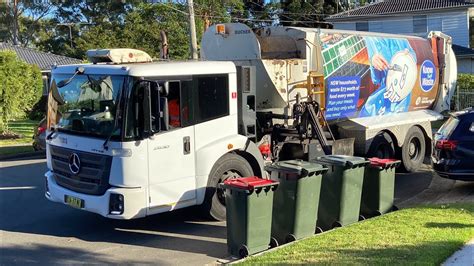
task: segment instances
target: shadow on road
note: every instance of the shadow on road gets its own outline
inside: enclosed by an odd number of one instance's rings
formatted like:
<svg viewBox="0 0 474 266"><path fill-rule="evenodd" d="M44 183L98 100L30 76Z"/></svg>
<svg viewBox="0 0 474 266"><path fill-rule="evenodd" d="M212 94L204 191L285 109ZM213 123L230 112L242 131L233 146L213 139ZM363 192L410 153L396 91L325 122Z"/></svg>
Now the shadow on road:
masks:
<svg viewBox="0 0 474 266"><path fill-rule="evenodd" d="M134 220L111 220L98 215L78 210L59 204L48 201L44 196L44 179L43 174L46 169L44 162L0 168L0 212L3 216L0 220L0 231L13 232L62 237L71 237L91 242L106 242L140 246L160 249L203 254L213 257L226 257L227 249L225 241L226 235L225 223L219 222L208 222L199 217L195 208L190 208ZM47 249L43 244L21 249L17 252L38 252ZM73 250L65 249L55 250L60 259ZM9 247L2 250L2 256L8 256Z"/></svg>
<svg viewBox="0 0 474 266"><path fill-rule="evenodd" d="M398 204L402 202L411 198L420 193L429 187L433 178L433 171L425 169L415 173L396 173L395 186L395 204Z"/></svg>
<svg viewBox="0 0 474 266"><path fill-rule="evenodd" d="M118 264L118 262L105 257L101 254L85 252L83 249L75 248L61 247L43 244L34 244L29 246L19 245L15 245L2 248L0 252L0 262L9 262L1 265L17 265L40 264L45 261L47 261L48 265L83 264L107 265ZM121 265L137 264L143 264L143 262L130 260L126 261L122 260L120 262ZM163 264L163 262L157 261L156 264Z"/></svg>

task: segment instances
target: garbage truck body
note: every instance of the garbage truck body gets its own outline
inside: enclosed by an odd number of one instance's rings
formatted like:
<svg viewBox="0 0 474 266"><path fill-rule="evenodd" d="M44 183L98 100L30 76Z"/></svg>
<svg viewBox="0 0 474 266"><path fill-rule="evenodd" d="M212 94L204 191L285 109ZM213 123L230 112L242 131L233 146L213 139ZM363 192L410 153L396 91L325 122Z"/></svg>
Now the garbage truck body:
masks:
<svg viewBox="0 0 474 266"><path fill-rule="evenodd" d="M442 119L441 112L448 109L455 86L457 71L456 60L451 48L451 38L440 32L431 32L427 38L379 33L292 27L266 27L253 31L243 24L228 23L212 27L204 34L201 46L201 57L205 60L231 60L239 67L250 68L255 74L255 104L251 98L250 109L256 109L259 129L265 131L266 124L272 132L274 122L291 126L294 122L294 104L298 100L297 93L304 100L309 96L317 101L328 124L327 136L334 139L355 138L354 152L359 155L402 159L405 170L416 171L421 165L426 154L430 154L431 142L431 121ZM284 118L280 122L274 118Z"/></svg>
<svg viewBox="0 0 474 266"><path fill-rule="evenodd" d="M133 49L94 50L87 53L92 64L57 66L52 71L52 81L48 101L46 197L50 200L115 219L133 219L197 204L214 219L225 220L224 192L217 185L227 179L244 176L266 176L264 164L277 160L296 158L307 159L329 153L351 153L406 157L403 152L407 140L411 152L420 153L420 145L431 137L429 121L439 119L439 112L448 108L454 82L455 60L450 47L450 37L434 32L428 40L415 37L284 27L267 27L254 32L242 24L222 24L210 27L204 35L201 46L202 61L184 62L153 62L147 54ZM393 52L375 60L377 47L383 44L393 48ZM405 161L414 161L413 156Z"/></svg>

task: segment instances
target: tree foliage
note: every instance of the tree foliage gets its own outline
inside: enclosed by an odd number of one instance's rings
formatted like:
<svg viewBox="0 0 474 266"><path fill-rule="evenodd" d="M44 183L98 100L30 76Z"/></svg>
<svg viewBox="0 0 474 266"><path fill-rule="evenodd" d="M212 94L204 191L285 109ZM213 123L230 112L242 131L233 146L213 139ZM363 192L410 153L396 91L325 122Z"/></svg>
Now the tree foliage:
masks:
<svg viewBox="0 0 474 266"><path fill-rule="evenodd" d="M457 89L461 91L474 91L474 74L458 74L457 81Z"/></svg>
<svg viewBox="0 0 474 266"><path fill-rule="evenodd" d="M50 0L13 0L11 1L3 1L0 4L0 38L5 41L8 41L16 45L28 46L35 38L37 32L41 31L42 25L42 20L53 12L54 6Z"/></svg>
<svg viewBox="0 0 474 266"><path fill-rule="evenodd" d="M38 67L33 65L30 65L23 61L21 61L13 51L0 51L0 131L6 130L7 122L12 119L22 117L37 102L41 95L42 91L42 82L41 73Z"/></svg>
<svg viewBox="0 0 474 266"><path fill-rule="evenodd" d="M156 57L160 54L161 43L160 32L165 31L168 37L170 59L183 59L189 57L189 39L188 8L186 0L141 1L137 0L108 1L68 0L57 1L49 0L13 0L0 6L0 29L9 29L0 32L0 41L17 42L25 46L33 46L47 52L85 59L85 53L88 49L103 48L122 48L127 47L141 49ZM346 8L344 3L352 1L317 0L268 1L262 0L194 0L194 4L197 38L199 42L204 31L212 24L228 22L242 22L253 28L271 25L318 27L324 17Z"/></svg>

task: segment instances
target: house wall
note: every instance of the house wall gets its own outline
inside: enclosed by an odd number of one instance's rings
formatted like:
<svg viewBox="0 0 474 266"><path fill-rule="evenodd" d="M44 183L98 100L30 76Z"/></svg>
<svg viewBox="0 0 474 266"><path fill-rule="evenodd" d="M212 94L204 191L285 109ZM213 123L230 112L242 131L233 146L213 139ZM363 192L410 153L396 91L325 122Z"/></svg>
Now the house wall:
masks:
<svg viewBox="0 0 474 266"><path fill-rule="evenodd" d="M457 58L457 63L458 73L461 73L474 74L474 58Z"/></svg>
<svg viewBox="0 0 474 266"><path fill-rule="evenodd" d="M361 21L368 21L369 25L369 31L374 32L378 32L398 34L406 34L426 37L429 31L440 31L451 36L454 44L460 45L465 47L469 47L469 13L467 9L458 11L431 13L426 14L427 18L427 32L417 33L413 33L413 14L402 16L383 18L378 18L362 20L355 20L349 21L333 22L335 29L354 30L356 29L356 22Z"/></svg>

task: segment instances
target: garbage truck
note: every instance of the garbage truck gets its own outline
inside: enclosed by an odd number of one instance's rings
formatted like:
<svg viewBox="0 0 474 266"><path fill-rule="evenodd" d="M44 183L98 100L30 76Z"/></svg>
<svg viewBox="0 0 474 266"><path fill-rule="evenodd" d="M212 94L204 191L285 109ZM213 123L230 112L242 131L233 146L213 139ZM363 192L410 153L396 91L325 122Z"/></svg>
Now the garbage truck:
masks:
<svg viewBox="0 0 474 266"><path fill-rule="evenodd" d="M278 160L295 159L309 160L327 154L357 154L382 157L397 157L402 159L405 170L414 171L420 166L431 138L430 122L441 118L440 112L448 109L455 83L456 63L451 47L451 38L440 32L433 32L425 39L419 37L291 27L266 27L255 30L238 23L212 25L204 34L201 45L201 61L155 61L143 51L132 49L101 49L88 51L89 64L58 66L53 68L48 102L47 159L48 170L45 174L46 199L115 219L133 219L199 204L204 213L217 220L225 220L225 195L217 185L230 178L249 176L267 177L264 165Z"/></svg>

